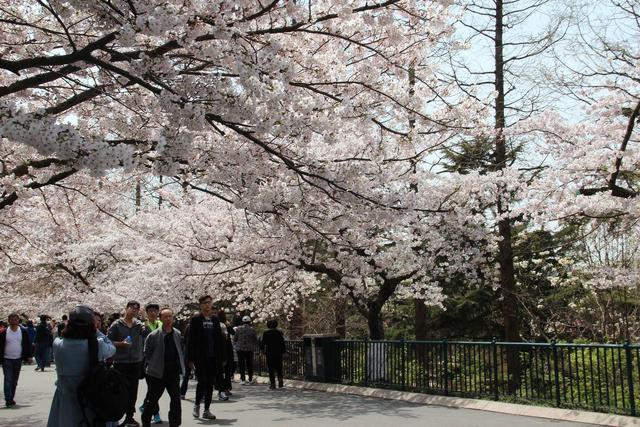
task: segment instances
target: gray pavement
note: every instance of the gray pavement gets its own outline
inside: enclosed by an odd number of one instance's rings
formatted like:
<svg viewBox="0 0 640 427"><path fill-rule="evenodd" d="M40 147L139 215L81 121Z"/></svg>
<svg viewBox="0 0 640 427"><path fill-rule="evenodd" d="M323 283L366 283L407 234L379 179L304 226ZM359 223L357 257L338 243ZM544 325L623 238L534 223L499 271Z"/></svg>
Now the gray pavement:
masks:
<svg viewBox="0 0 640 427"><path fill-rule="evenodd" d="M196 382L190 382L187 400L183 402L183 426L190 427L207 425L267 427L272 425L313 427L335 425L361 427L387 426L394 427L434 426L441 427L495 426L514 427L551 427L588 426L585 424L555 421L466 409L457 409L366 397L287 388L271 391L264 384L245 386L234 383L234 396L227 402L214 401L213 410L218 419L214 421L193 419L191 414ZM9 409L2 407L0 411L0 427L45 427L51 401L55 388L55 373L52 367L43 373L35 372L33 366L23 366L16 397L17 407ZM165 393L160 403L164 426L169 425L166 421L169 402ZM143 380L140 385L139 404L147 390Z"/></svg>

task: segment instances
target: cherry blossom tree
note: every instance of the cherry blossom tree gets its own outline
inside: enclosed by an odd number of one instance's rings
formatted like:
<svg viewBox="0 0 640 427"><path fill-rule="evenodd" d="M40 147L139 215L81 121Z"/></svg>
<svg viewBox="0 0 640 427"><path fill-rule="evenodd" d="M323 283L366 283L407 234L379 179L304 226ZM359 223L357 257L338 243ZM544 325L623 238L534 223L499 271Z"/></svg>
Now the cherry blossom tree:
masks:
<svg viewBox="0 0 640 427"><path fill-rule="evenodd" d="M88 210L86 234L64 250L65 257L76 262L67 272L74 280L104 287L118 279L131 285L143 283L142 276L159 279L144 288L157 289L166 277L182 277L205 286L193 264L200 262L183 239L193 221L176 224L170 239L161 239L161 225L174 220L176 213L143 212L123 220L122 205L103 211L94 202L93 191L102 194L81 170L97 176L117 169L128 174L169 177L186 190L224 201L240 212L270 224L273 235L305 245L323 239L331 244L324 251L337 258L340 245L348 248L357 265L341 266L343 277L359 281L378 270L393 274L394 288L419 272L416 254L394 268L385 246L396 246L411 255L419 248L419 228L444 221L442 204L457 190L425 192L418 197L406 198L406 190L420 177L406 174L461 128L474 126L475 100L448 102L438 94L445 89L432 72L433 58L424 53L451 32L445 2L390 1L377 4L355 2L269 3L150 2L146 1L83 2L54 0L38 2L5 2L0 13L6 28L6 42L0 63L0 127L2 158L0 208L29 224L30 206L46 217L45 197L64 200L70 191L64 183L79 173ZM315 283L309 264L293 251L278 279L285 282ZM223 259L228 263L248 258L243 252L256 239L253 228L242 234L243 247ZM256 270L269 263L258 258L242 283L258 289L250 274L276 274L278 269ZM55 261L59 253L52 249L67 231L53 223L47 254ZM108 260L110 278L96 275L95 259ZM411 67L414 81L410 97L405 78ZM168 263L161 269L152 244ZM130 286L123 284L112 295L123 296ZM92 221L97 210L108 222ZM135 241L137 253L129 252L128 241ZM71 207L51 208L56 215ZM22 198L26 210L13 206ZM391 237L397 231L414 237ZM433 236L436 247L443 237ZM458 219L464 226L474 220Z"/></svg>
<svg viewBox="0 0 640 427"><path fill-rule="evenodd" d="M178 176L187 184L199 188L206 183L208 193L229 201L251 200L252 187L277 175L327 193L342 192L357 194L347 179L325 170L326 163L340 159L341 143L355 136L408 133L399 125L412 115L415 134L427 134L455 124L448 109L423 108L416 100L433 98L436 83L427 62L420 67L415 99L408 99L403 79L409 64L416 63L430 46L450 32L445 6L438 2L389 1L377 4L362 2L267 2L232 2L213 5L205 1L131 1L95 2L48 0L36 3L7 1L0 10L6 37L0 62L0 128L3 139L2 194L0 208L13 204L24 191L56 183L84 168L96 173L120 167L127 171L139 168L155 175Z"/></svg>
<svg viewBox="0 0 640 427"><path fill-rule="evenodd" d="M554 69L557 88L576 103L571 118L549 110L534 118L523 126L540 133L538 152L547 158L548 171L530 186L528 195L531 201L528 209L531 214L539 216L539 222L572 218L625 220L629 226L638 218L637 187L637 151L634 145L638 143L637 127L640 110L638 78L638 54L635 40L640 32L638 6L633 2L612 2L599 10L607 12L595 18L583 17L582 27L590 30L581 31L580 39L569 45L576 53L570 60L565 60L564 66Z"/></svg>

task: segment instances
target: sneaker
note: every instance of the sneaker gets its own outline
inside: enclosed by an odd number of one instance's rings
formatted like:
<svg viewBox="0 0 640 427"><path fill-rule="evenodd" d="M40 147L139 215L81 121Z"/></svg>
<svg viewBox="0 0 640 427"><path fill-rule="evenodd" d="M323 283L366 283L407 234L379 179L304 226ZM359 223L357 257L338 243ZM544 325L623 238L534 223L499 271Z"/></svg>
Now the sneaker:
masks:
<svg viewBox="0 0 640 427"><path fill-rule="evenodd" d="M5 402L7 408L12 407L16 405L15 401L11 400Z"/></svg>
<svg viewBox="0 0 640 427"><path fill-rule="evenodd" d="M218 394L218 399L221 401L228 401L229 399L229 397L224 393L226 392L220 391Z"/></svg>
<svg viewBox="0 0 640 427"><path fill-rule="evenodd" d="M193 417L195 418L199 418L200 416L200 405L194 405L193 412Z"/></svg>
<svg viewBox="0 0 640 427"><path fill-rule="evenodd" d="M162 424L163 421L162 420L159 413L158 413L154 415L153 415L152 419L152 423L155 424Z"/></svg>
<svg viewBox="0 0 640 427"><path fill-rule="evenodd" d="M127 419L126 418L124 422L122 425L126 427L140 427L140 424L135 420L131 418Z"/></svg>
<svg viewBox="0 0 640 427"><path fill-rule="evenodd" d="M276 389L275 385L270 385L269 388L271 390L275 390Z"/></svg>
<svg viewBox="0 0 640 427"><path fill-rule="evenodd" d="M215 420L216 418L217 417L208 410L205 410L202 415L202 418L205 419Z"/></svg>
<svg viewBox="0 0 640 427"><path fill-rule="evenodd" d="M232 396L234 394L229 390L225 390L225 394L228 396Z"/></svg>

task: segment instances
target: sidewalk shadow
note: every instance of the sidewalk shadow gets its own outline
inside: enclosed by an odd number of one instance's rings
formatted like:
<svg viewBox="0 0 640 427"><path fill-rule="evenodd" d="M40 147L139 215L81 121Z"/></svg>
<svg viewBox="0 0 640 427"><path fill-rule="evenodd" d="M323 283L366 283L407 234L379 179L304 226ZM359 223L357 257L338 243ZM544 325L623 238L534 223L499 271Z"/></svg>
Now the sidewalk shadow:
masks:
<svg viewBox="0 0 640 427"><path fill-rule="evenodd" d="M363 396L327 393L319 391L294 389L287 388L276 390L270 390L265 386L254 386L249 394L254 409L276 410L286 413L293 417L305 417L312 413L314 417L331 419L338 421L345 421L364 413L405 418L419 418L411 410L421 405L415 403L381 399ZM288 418L284 417L278 421L284 421Z"/></svg>
<svg viewBox="0 0 640 427"><path fill-rule="evenodd" d="M43 420L36 415L26 416L23 415L19 418L15 418L5 419L6 412L0 410L0 425L14 427L43 427Z"/></svg>
<svg viewBox="0 0 640 427"><path fill-rule="evenodd" d="M200 425L206 426L211 425L216 425L229 426L237 423L239 419L235 418L231 418L227 419L218 417L216 420L198 420Z"/></svg>

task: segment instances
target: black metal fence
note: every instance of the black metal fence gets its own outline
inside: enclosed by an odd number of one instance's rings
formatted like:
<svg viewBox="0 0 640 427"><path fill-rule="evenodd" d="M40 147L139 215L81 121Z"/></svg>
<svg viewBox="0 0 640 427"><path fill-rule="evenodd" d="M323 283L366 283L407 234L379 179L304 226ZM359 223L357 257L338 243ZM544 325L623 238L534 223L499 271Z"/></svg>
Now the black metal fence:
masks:
<svg viewBox="0 0 640 427"><path fill-rule="evenodd" d="M628 344L509 343L505 342L391 341L341 340L332 342L332 351L337 352L336 366L330 367L329 382L453 396L479 398L631 415L635 416L640 392L640 346ZM285 377L300 379L304 377L304 350L301 341L288 341L288 353L284 361ZM266 363L262 356L258 356L257 371L266 374Z"/></svg>

